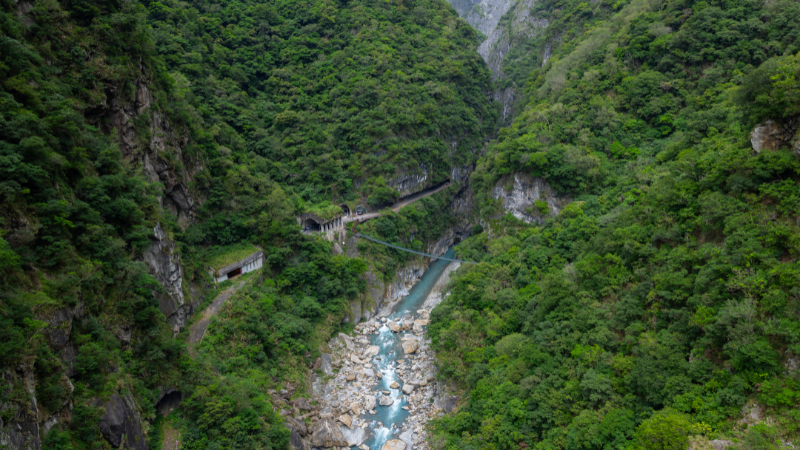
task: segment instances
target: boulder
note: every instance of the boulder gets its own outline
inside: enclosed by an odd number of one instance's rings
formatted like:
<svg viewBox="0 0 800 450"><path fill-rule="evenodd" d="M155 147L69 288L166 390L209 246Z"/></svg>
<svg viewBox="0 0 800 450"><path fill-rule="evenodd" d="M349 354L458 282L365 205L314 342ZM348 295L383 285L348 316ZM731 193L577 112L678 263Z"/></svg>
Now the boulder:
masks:
<svg viewBox="0 0 800 450"><path fill-rule="evenodd" d="M375 374L373 370L374 369L368 368L363 371L364 375L370 378L372 378L376 375Z"/></svg>
<svg viewBox="0 0 800 450"><path fill-rule="evenodd" d="M342 415L338 417L338 421L342 423L347 427L352 429L352 418L347 414L342 414Z"/></svg>
<svg viewBox="0 0 800 450"><path fill-rule="evenodd" d="M390 386L390 388L395 389L399 388L401 386L395 380Z"/></svg>
<svg viewBox="0 0 800 450"><path fill-rule="evenodd" d="M352 381L355 380L356 376L355 373L351 372L348 372L346 376L346 380L348 381Z"/></svg>
<svg viewBox="0 0 800 450"><path fill-rule="evenodd" d="M364 357L368 358L371 357L377 356L380 352L380 347L376 346L369 346L365 352L364 353Z"/></svg>
<svg viewBox="0 0 800 450"><path fill-rule="evenodd" d="M353 354L351 354L350 359L354 364L360 365L364 363L357 355Z"/></svg>
<svg viewBox="0 0 800 450"><path fill-rule="evenodd" d="M302 420L289 416L284 417L286 427L294 432L296 431L300 436L306 436L308 433L308 429L305 423Z"/></svg>
<svg viewBox="0 0 800 450"><path fill-rule="evenodd" d="M419 341L415 339L411 339L403 342L402 345L403 349L406 354L412 354L418 350L419 346Z"/></svg>
<svg viewBox="0 0 800 450"><path fill-rule="evenodd" d="M378 403L382 406L388 406L393 405L394 401L391 397L387 396L381 396Z"/></svg>
<svg viewBox="0 0 800 450"><path fill-rule="evenodd" d="M361 444L363 445L359 445L358 448L360 450L371 450L370 447L365 444Z"/></svg>
<svg viewBox="0 0 800 450"><path fill-rule="evenodd" d="M360 415L361 410L360 405L358 402L354 402L350 404L350 409L349 409L352 413L354 418Z"/></svg>
<svg viewBox="0 0 800 450"><path fill-rule="evenodd" d="M413 385L408 383L402 387L402 392L407 395L412 393L414 390L415 389Z"/></svg>
<svg viewBox="0 0 800 450"><path fill-rule="evenodd" d="M313 409L312 408L308 400L308 399L300 397L290 402L293 406L302 411L310 411Z"/></svg>
<svg viewBox="0 0 800 450"><path fill-rule="evenodd" d="M312 434L311 445L314 447L342 447L348 445L338 425L331 418L327 418L317 421L312 427Z"/></svg>
<svg viewBox="0 0 800 450"><path fill-rule="evenodd" d="M387 323L387 325L391 332L398 333L402 330L402 326L399 324L393 321Z"/></svg>
<svg viewBox="0 0 800 450"><path fill-rule="evenodd" d="M401 440L397 439L393 439L388 441L381 447L381 450L405 450L406 448L406 443Z"/></svg>
<svg viewBox="0 0 800 450"><path fill-rule="evenodd" d="M338 336L339 340L343 342L348 351L353 351L354 349L354 345L352 339L350 337L343 333L339 333Z"/></svg>
<svg viewBox="0 0 800 450"><path fill-rule="evenodd" d="M366 397L365 398L365 407L367 410L371 410L375 409L377 401L374 395L370 395Z"/></svg>
<svg viewBox="0 0 800 450"><path fill-rule="evenodd" d="M292 430L291 434L290 443L290 448L294 450L311 450L311 447L307 441L303 440L299 433L295 430Z"/></svg>
<svg viewBox="0 0 800 450"><path fill-rule="evenodd" d="M323 353L320 358L321 362L320 367L325 375L333 375L333 370L331 362L332 362L332 358L330 354Z"/></svg>

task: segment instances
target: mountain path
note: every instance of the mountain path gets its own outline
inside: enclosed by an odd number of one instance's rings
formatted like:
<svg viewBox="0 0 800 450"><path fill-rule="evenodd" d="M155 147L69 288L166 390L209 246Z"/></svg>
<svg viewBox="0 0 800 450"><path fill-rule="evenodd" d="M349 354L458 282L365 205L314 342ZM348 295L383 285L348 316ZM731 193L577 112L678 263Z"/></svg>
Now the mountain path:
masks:
<svg viewBox="0 0 800 450"><path fill-rule="evenodd" d="M189 334L188 343L190 348L196 347L201 341L208 327L211 318L217 314L228 299L239 289L244 286L245 281L239 281L234 285L227 288L218 294L216 298L212 302L202 313L201 317L189 327Z"/></svg>

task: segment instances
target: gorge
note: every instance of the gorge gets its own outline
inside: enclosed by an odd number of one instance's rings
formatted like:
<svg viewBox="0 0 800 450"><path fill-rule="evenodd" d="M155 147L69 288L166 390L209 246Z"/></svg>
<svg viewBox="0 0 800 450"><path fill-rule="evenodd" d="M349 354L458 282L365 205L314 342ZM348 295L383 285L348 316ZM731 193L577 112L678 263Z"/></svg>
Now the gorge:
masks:
<svg viewBox="0 0 800 450"><path fill-rule="evenodd" d="M360 448L368 449L770 450L796 448L800 438L800 127L800 10L794 0L391 0L0 0L0 447L12 450L136 449L203 450ZM461 265L422 254L474 263Z"/></svg>

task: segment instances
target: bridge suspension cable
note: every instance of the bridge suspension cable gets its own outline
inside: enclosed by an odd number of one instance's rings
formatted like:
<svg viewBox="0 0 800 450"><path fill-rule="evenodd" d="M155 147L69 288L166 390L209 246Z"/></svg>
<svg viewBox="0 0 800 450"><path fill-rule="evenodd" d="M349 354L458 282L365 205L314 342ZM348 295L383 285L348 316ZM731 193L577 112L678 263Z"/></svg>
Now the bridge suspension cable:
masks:
<svg viewBox="0 0 800 450"><path fill-rule="evenodd" d="M355 235L398 250L416 254L433 258L440 259L447 261L463 263L470 264L479 264L475 262L454 259L446 258L442 256L438 256L405 248L392 244L356 232Z"/></svg>

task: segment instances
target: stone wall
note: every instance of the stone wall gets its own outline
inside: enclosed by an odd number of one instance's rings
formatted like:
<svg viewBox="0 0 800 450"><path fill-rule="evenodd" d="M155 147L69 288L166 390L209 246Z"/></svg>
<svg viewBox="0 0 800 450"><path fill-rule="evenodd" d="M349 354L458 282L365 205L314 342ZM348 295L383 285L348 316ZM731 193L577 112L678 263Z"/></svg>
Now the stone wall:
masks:
<svg viewBox="0 0 800 450"><path fill-rule="evenodd" d="M571 198L567 196L559 196L544 179L531 177L526 174L519 173L508 176L503 176L491 192L492 198L499 200L504 210L509 212L517 218L527 223L543 223L547 215L557 215L565 206L571 202ZM535 206L536 201L545 201L549 210L546 214L542 214Z"/></svg>

